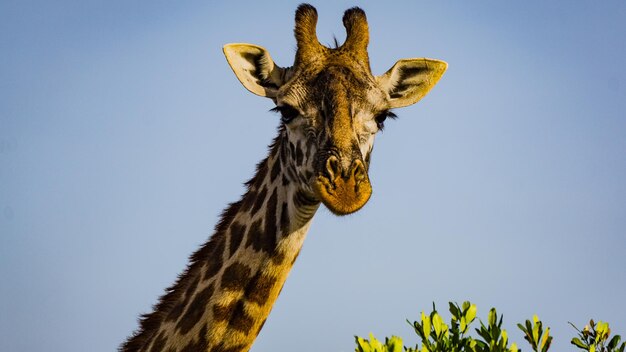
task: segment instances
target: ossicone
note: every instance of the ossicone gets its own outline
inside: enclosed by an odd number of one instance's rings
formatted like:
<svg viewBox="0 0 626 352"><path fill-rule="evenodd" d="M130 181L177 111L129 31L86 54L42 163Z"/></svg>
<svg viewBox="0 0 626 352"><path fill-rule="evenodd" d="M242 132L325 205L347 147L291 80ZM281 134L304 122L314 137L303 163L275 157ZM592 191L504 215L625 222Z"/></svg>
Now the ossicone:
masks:
<svg viewBox="0 0 626 352"><path fill-rule="evenodd" d="M341 49L352 51L359 54L367 54L367 48L369 41L369 32L367 20L365 12L360 7L353 7L353 8L346 10L343 17L343 22L347 35L346 40Z"/></svg>
<svg viewBox="0 0 626 352"><path fill-rule="evenodd" d="M295 20L295 35L297 44L298 56L305 57L315 54L323 50L323 46L319 43L316 32L316 28L318 16L317 11L311 4L302 4L296 9Z"/></svg>

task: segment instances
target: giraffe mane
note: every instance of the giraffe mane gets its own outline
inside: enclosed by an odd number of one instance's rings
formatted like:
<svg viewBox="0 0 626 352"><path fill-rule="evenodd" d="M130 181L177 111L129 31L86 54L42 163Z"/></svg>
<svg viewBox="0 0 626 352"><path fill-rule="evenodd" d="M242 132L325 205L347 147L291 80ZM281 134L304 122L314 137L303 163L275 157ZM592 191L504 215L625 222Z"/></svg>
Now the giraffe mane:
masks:
<svg viewBox="0 0 626 352"><path fill-rule="evenodd" d="M161 296L156 304L152 306L152 311L141 315L138 322L140 327L120 346L119 351L138 351L145 346L158 330L162 322L170 311L175 308L176 302L181 298L181 294L185 291L186 278L196 271L201 269L207 259L221 252L224 242L225 232L242 206L243 200L243 195L240 200L229 204L222 212L219 220L210 239L189 257L189 263L186 268L177 278L174 284L165 289L165 293ZM262 181L268 171L269 156L260 161L256 166L254 176L244 183L246 190L244 194L250 191L255 184ZM269 146L270 155L274 154L279 146L279 142L284 130L284 125L281 124L278 129L278 133Z"/></svg>

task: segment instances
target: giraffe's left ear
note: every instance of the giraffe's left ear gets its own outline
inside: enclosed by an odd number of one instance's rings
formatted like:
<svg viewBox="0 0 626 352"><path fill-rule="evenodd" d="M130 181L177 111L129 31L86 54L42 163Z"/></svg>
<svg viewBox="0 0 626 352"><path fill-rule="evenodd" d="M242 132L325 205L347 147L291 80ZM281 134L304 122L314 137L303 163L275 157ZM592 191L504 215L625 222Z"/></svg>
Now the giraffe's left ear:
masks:
<svg viewBox="0 0 626 352"><path fill-rule="evenodd" d="M251 92L257 95L270 98L275 98L280 87L284 82L285 69L275 65L267 50L259 46L251 44L234 43L232 44L226 44L223 48L224 53L230 66L241 83Z"/></svg>
<svg viewBox="0 0 626 352"><path fill-rule="evenodd" d="M395 108L404 107L416 103L430 91L443 75L447 68L447 63L439 60L423 58L417 58L413 59L404 59L400 60L390 69L383 75L375 77L380 87L389 94L390 108Z"/></svg>

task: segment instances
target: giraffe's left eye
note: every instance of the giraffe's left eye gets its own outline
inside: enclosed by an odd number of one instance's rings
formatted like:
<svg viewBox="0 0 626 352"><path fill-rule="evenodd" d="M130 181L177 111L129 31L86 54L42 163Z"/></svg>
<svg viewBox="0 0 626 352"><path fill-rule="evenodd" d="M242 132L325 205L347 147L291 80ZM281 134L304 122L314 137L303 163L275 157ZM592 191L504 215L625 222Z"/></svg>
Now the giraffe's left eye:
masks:
<svg viewBox="0 0 626 352"><path fill-rule="evenodd" d="M274 108L270 111L279 112L281 115L281 120L284 124L288 124L289 123L299 115L299 111L293 107L289 105L282 105Z"/></svg>
<svg viewBox="0 0 626 352"><path fill-rule="evenodd" d="M392 112L388 110L387 110L380 113L374 117L375 120L377 124L379 130L383 130L384 128L384 122L387 118L391 118L394 119L398 116Z"/></svg>

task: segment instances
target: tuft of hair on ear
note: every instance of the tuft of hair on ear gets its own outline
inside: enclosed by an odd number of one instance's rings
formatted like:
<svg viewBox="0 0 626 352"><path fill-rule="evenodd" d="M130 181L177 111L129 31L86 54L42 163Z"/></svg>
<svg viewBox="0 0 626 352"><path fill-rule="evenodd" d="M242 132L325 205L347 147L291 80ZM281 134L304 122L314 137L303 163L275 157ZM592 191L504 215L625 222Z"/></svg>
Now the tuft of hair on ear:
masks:
<svg viewBox="0 0 626 352"><path fill-rule="evenodd" d="M259 78L263 81L268 81L270 76L272 67L272 63L270 59L269 59L267 55L260 55L255 58L255 66L256 72Z"/></svg>

